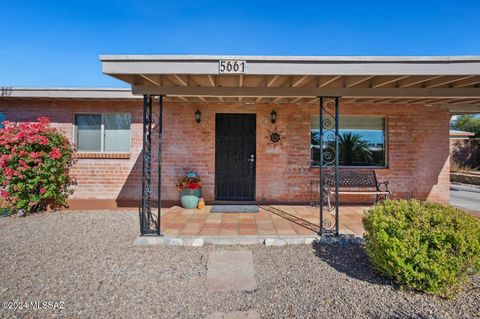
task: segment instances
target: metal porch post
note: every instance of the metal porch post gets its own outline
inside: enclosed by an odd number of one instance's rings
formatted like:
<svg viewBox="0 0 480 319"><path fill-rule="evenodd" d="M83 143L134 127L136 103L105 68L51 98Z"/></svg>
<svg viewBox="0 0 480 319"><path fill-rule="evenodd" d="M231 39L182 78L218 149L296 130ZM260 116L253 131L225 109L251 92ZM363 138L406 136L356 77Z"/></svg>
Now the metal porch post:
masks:
<svg viewBox="0 0 480 319"><path fill-rule="evenodd" d="M152 103L152 99L150 95L144 95L143 112L143 138L142 161L142 193L140 215L140 227L141 235L144 235L150 232L151 212L150 197L151 199L151 137Z"/></svg>
<svg viewBox="0 0 480 319"><path fill-rule="evenodd" d="M339 173L339 97L323 97L319 96L319 121L320 169L319 198L320 218L319 235L339 235L339 204L338 195ZM334 206L332 209L331 200L331 193L326 194L325 191L327 189L331 192L331 186L334 186ZM325 218L326 212L334 218L333 222ZM330 212L334 210L334 217Z"/></svg>
<svg viewBox="0 0 480 319"><path fill-rule="evenodd" d="M158 123L158 154L157 171L158 176L157 203L157 212L156 217L152 212L152 204L151 200L152 192L152 132L153 114L152 109L153 99L151 95L144 95L143 112L143 139L142 162L142 194L140 212L140 231L141 235L152 234L161 235L161 168L162 146L163 114L163 96L158 97L159 106Z"/></svg>
<svg viewBox="0 0 480 319"><path fill-rule="evenodd" d="M323 117L323 97L319 97L319 138L320 156L319 161L320 169L319 198L320 218L319 233L322 237L324 230L323 226L324 220L324 173L323 168L324 170L323 163L323 138L324 134L323 125L324 122Z"/></svg>
<svg viewBox="0 0 480 319"><path fill-rule="evenodd" d="M158 100L159 104L158 126L158 153L157 172L158 176L157 203L157 212L156 217L152 212L152 179L152 132L153 114L152 110L153 98L149 95L144 95L143 112L143 138L142 161L142 194L140 212L140 231L141 235L152 234L161 235L161 168L162 144L163 96L159 96Z"/></svg>
<svg viewBox="0 0 480 319"><path fill-rule="evenodd" d="M339 97L335 97L335 235L338 236L339 234Z"/></svg>
<svg viewBox="0 0 480 319"><path fill-rule="evenodd" d="M163 130L163 97L162 94L159 98L159 111L158 130L159 128L158 137L158 167L157 165L158 173L158 178L157 201L157 235L160 236L161 234L161 178L162 174L161 173L162 163L161 165L162 155L162 142L163 134L162 136Z"/></svg>

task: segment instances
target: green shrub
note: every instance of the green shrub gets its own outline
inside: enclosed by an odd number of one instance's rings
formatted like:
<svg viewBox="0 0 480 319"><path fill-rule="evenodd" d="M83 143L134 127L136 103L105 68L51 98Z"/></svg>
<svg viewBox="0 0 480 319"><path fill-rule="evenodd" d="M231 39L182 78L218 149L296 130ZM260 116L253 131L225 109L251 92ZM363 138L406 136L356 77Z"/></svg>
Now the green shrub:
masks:
<svg viewBox="0 0 480 319"><path fill-rule="evenodd" d="M404 200L396 201L388 200L374 206L364 215L363 222L366 233L365 238L366 250L374 267L383 274L397 282L400 286L428 293L447 297L458 291L461 285L467 281L469 275L476 273L480 270L480 220L467 214L460 210L450 206L414 200Z"/></svg>

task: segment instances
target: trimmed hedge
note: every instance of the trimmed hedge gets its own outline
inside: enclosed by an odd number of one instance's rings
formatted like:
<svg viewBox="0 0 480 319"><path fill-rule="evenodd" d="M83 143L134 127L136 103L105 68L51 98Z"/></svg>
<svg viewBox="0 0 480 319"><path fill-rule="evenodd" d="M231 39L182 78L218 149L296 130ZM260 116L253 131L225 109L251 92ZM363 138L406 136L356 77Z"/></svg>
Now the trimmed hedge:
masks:
<svg viewBox="0 0 480 319"><path fill-rule="evenodd" d="M415 200L388 200L377 204L366 213L363 219L365 231L365 238L366 250L374 267L383 274L397 282L400 286L444 297L452 296L467 280L469 275L476 273L480 270L480 220L453 207Z"/></svg>

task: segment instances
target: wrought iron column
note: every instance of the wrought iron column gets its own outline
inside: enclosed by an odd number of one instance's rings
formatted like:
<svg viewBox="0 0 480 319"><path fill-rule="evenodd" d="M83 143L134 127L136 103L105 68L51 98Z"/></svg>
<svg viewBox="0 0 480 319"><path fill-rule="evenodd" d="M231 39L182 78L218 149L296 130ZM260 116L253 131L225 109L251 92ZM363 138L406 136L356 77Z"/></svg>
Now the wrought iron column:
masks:
<svg viewBox="0 0 480 319"><path fill-rule="evenodd" d="M151 162L152 158L151 154L152 112L152 97L149 95L144 95L143 108L143 138L142 161L142 195L140 213L140 226L141 236L150 233L151 213Z"/></svg>
<svg viewBox="0 0 480 319"><path fill-rule="evenodd" d="M162 149L163 127L163 96L159 96L159 104L158 127L158 157L157 161L158 177L157 200L157 235L160 236L161 234L161 172L162 164L161 166L162 153Z"/></svg>
<svg viewBox="0 0 480 319"><path fill-rule="evenodd" d="M157 204L157 214L152 213L152 172L156 169L151 167L154 161L152 158L152 125L157 121L153 119L152 105L154 100L153 97L149 95L144 95L143 112L143 139L142 162L142 194L140 212L140 229L141 235L152 234L161 235L160 215L161 215L161 157L162 135L163 100L163 95L154 101L158 101L159 105L158 121L154 128L158 130L158 146L157 171L158 175Z"/></svg>
<svg viewBox="0 0 480 319"><path fill-rule="evenodd" d="M320 121L319 125L320 147L320 173L319 194L320 220L319 235L339 235L339 209L338 190L339 166L339 97L319 97L319 109Z"/></svg>

